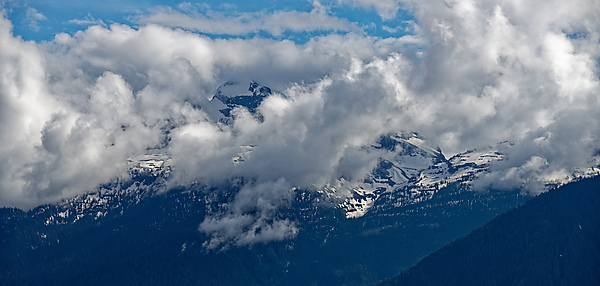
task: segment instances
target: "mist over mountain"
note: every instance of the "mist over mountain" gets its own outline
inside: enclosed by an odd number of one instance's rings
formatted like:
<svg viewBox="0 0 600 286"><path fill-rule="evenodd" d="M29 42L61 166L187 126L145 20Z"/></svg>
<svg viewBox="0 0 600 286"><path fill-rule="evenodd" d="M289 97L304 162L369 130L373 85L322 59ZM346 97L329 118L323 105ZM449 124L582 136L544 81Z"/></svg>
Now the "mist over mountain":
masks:
<svg viewBox="0 0 600 286"><path fill-rule="evenodd" d="M597 5L583 1L575 6L558 1L518 5L509 1L491 1L475 4L464 0L452 4L385 1L385 5L367 1L350 1L344 4L375 9L386 20L402 7L416 17L410 33L399 37L374 37L342 28L302 43L265 37L218 37L152 18L165 12L157 9L136 27L123 24L93 25L74 34L60 33L51 41L40 43L25 41L13 34L14 23L9 20L10 10L4 10L0 25L2 72L2 133L0 205L30 208L94 190L100 185L127 174L126 161L131 157L145 154L147 150L161 147L172 156L174 185L200 181L214 184L238 175L257 179L260 183L274 184L281 179L292 188L325 187L341 178L360 183L377 162L379 155L351 157L360 149L384 134L416 131L433 146L439 146L448 156L505 141L514 142L514 151L479 183L509 189L526 184L531 191L541 191L544 180L561 179L578 169L596 166L598 123L598 56ZM207 109L218 88L228 81L245 85L252 80L277 92L249 109L230 106L229 114L237 119L231 125L215 123ZM249 145L254 146L253 157L233 167L230 160ZM200 7L182 5L177 7L192 17L187 20L202 22ZM313 2L314 13L335 19L327 10L328 3ZM331 26L317 24L318 29L328 32Z"/></svg>
<svg viewBox="0 0 600 286"><path fill-rule="evenodd" d="M362 152L382 151L378 164L361 184L350 185L342 180L338 187L349 193L342 195L333 185L322 190L295 189L283 194L276 184L284 185L283 180L269 186L238 177L220 185L193 184L165 190L173 173L171 158L162 154L150 154L130 159L129 172L131 179L112 182L91 193L80 195L56 204L43 205L26 212L13 208L0 208L1 251L6 254L0 261L0 280L3 284L32 285L43 283L51 285L79 284L102 285L113 283L153 284L158 285L174 283L189 285L203 283L219 285L253 284L258 285L368 285L397 273L443 245L475 229L494 217L530 199L524 189L473 191L472 183L479 177L488 174L493 164L501 161L509 144L468 151L447 159L438 149L429 147L415 133L384 135ZM577 178L595 175L598 170L588 174L579 174ZM239 163L245 161L243 155L234 159Z"/></svg>
<svg viewBox="0 0 600 286"><path fill-rule="evenodd" d="M465 234L493 217L528 199L519 190L484 193L469 191L467 186L458 182L422 193L414 188L379 193L370 205L363 203L374 198L357 191L351 200L343 204L329 192L321 193L308 190L295 190L275 212L247 202L241 203L240 195L249 196L245 182L237 181L209 188L194 186L160 192L170 171L167 164L161 163L158 156L146 156L132 170L133 181L124 181L104 186L100 191L75 197L57 204L39 206L27 212L8 208L0 209L1 250L4 254L0 260L0 283L11 285L73 285L140 284L161 285L175 283L186 285L206 284L211 285L341 285L367 285L388 277L413 264L420 258L455 238ZM356 210L359 204L363 207L360 215Z"/></svg>

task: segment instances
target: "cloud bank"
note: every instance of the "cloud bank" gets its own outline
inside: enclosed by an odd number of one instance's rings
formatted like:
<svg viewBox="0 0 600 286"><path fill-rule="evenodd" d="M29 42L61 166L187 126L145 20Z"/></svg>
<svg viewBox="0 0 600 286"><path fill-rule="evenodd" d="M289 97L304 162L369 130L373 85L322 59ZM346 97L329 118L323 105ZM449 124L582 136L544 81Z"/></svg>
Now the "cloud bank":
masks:
<svg viewBox="0 0 600 286"><path fill-rule="evenodd" d="M362 180L377 162L377 154L358 151L382 134L404 130L417 131L433 145L439 145L447 155L508 140L515 143L508 156L477 184L481 187L509 188L533 183L547 176L560 176L597 163L600 129L599 96L600 8L592 1L524 1L456 1L450 2L388 1L389 7L405 7L415 16L414 34L398 38L376 38L357 31L349 24L319 8L307 13L291 11L268 13L244 14L233 17L160 9L140 21L141 27L134 28L126 25L94 26L73 35L61 34L48 43L26 42L12 35L12 22L0 16L0 205L28 208L85 192L126 173L126 159L159 147L173 159L173 184L216 183L238 176L254 178L217 217L208 218L199 228L212 236L211 246L232 239L236 244L286 238L298 231L292 222L274 217L277 208L286 204L293 188L319 188L342 177L351 182ZM231 125L215 123L205 111L218 87L229 80L254 81L278 91L260 105L261 121L244 109L233 109L236 119ZM331 33L300 44L287 40L230 37L260 30L279 36L285 31L311 31L318 30L347 32ZM244 152L243 146L254 146L243 163L232 165L232 158ZM223 38L211 38L191 31L230 35ZM367 1L352 1L361 5L376 5Z"/></svg>

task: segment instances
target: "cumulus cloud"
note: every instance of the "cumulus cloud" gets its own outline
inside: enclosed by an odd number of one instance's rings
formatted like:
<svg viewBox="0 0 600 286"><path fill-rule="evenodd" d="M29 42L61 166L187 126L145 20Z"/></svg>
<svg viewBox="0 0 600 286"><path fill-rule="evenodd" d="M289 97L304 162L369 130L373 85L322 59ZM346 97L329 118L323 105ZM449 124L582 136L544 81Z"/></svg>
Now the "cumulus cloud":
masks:
<svg viewBox="0 0 600 286"><path fill-rule="evenodd" d="M79 77L70 82L62 81L69 74L48 74L48 66L60 64L49 58L34 42L25 42L10 35L10 23L3 18L1 36L3 40L1 75L2 97L2 149L1 154L3 167L1 196L4 205L32 206L41 202L47 202L74 195L105 182L125 171L123 157L131 154L133 150L143 150L148 142L156 141L157 134L142 124L132 107L133 95L129 86L122 77L107 71L92 80ZM69 90L72 94L54 92ZM69 70L66 62L60 65Z"/></svg>
<svg viewBox="0 0 600 286"><path fill-rule="evenodd" d="M528 186L534 191L538 182L563 176L578 168L595 165L600 132L599 93L600 24L598 7L591 1L565 2L466 1L443 2L393 1L385 3L407 7L415 16L412 36L381 38L364 35L319 7L308 13L292 11L225 16L164 8L142 18L140 28L117 24L108 27L97 25L71 35L60 34L52 41L41 44L23 41L11 34L11 22L0 16L0 205L28 208L85 192L126 173L126 159L158 147L173 158L172 185L194 183L215 184L239 177L251 178L222 209L206 219L199 228L210 236L210 248L226 243L245 244L294 236L297 226L277 213L289 203L295 188L319 188L343 178L349 183L361 181L377 162L378 153L360 151L383 134L405 130L417 131L433 145L439 145L447 156L470 149L505 141L514 142L505 159L494 166L476 185L482 187L510 188ZM258 108L262 121L242 107L231 110L236 118L230 125L214 122L208 109L217 87L228 81L257 82L276 90ZM261 30L277 35L287 31L312 30L351 31L343 34L330 33L301 44L286 40L208 37L194 32L241 35ZM164 14L182 23L147 20ZM295 26L301 18L315 26ZM211 31L196 26L204 20ZM231 163L236 156L244 156L243 162Z"/></svg>
<svg viewBox="0 0 600 286"><path fill-rule="evenodd" d="M188 32L152 25L144 26L137 30L125 25L93 26L72 36L59 33L54 41L44 44L23 41L11 35L11 22L2 17L2 86L3 170L2 204L30 207L40 203L51 202L88 190L122 173L127 158L163 144L165 139L164 131L174 128L169 149L184 171L188 166L194 170L175 174L185 182L201 178L223 179L231 168L228 164L240 145L261 143L270 139L249 134L233 136L241 130L257 127L261 136L277 137L279 132L268 128L283 128L288 123L275 121L283 119L264 111L268 125L259 128L250 116L232 127L215 125L201 109L214 94L217 87L230 79L255 80L282 91L294 86L303 87L294 83L319 83L329 73L341 73L352 60L363 61L377 55L384 55L395 46L393 42L367 38L355 34L326 36L303 45L266 39L212 39ZM205 176L195 170L207 169L210 163L213 176ZM280 103L294 105L286 98L279 98ZM282 146L279 152L284 156L286 151ZM298 108L311 108L301 103ZM256 157L260 158L261 150L257 150ZM205 153L195 156L199 149ZM292 114L301 114L301 109Z"/></svg>
<svg viewBox="0 0 600 286"><path fill-rule="evenodd" d="M483 2L457 1L450 4L424 3L406 3L413 6L423 35L432 41L420 66L419 78L414 87L423 96L442 98L444 116L454 117L449 122L453 127L448 126L438 132L449 139L439 145L449 153L456 152L468 145L481 145L485 140L494 141L510 140L517 142L515 152L497 168L527 167L538 156L547 162L553 173L570 172L575 165L587 165L593 155L599 129L597 113L591 111L597 107L599 48L594 43L598 41L597 5L583 1L577 3L577 7L564 7L559 1L550 3L487 1ZM540 134L549 134L543 145L534 143ZM518 183L525 183L533 179L522 177Z"/></svg>

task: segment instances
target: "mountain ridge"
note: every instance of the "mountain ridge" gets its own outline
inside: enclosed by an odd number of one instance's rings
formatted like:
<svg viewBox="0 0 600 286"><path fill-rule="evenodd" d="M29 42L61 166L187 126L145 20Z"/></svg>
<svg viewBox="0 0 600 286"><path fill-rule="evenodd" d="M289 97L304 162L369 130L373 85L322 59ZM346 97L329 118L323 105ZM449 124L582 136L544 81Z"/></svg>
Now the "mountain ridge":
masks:
<svg viewBox="0 0 600 286"><path fill-rule="evenodd" d="M96 190L55 203L40 206L28 211L6 208L0 209L1 250L7 254L0 262L0 282L10 284L23 280L23 284L38 284L46 280L60 285L67 281L72 284L94 281L98 285L116 282L118 277L139 284L153 283L151 279L194 285L194 280L161 276L160 263L168 263L172 272L220 284L233 284L237 281L252 281L256 284L286 285L291 280L298 285L317 284L367 285L397 273L448 242L468 233L488 220L528 200L530 196L522 189L473 191L472 185L479 177L489 173L492 166L504 160L513 144L506 142L466 151L447 158L438 146L432 146L415 131L383 134L356 151L377 155L377 164L360 180L347 180L343 176L320 188L300 188L283 184L290 189L282 195L268 190L276 184L263 184L250 177L232 177L212 185L197 181L184 185L169 184L176 168L166 148L156 148L128 159L128 175L101 186ZM230 161L233 167L246 163L258 145L243 145ZM548 187L600 173L599 168L591 168L574 174L559 182L544 182ZM266 98L268 91L257 83L250 83L251 94L234 94L228 98L256 96ZM228 274L214 267L215 262L239 271L235 277L213 277L213 273ZM28 277L29 269L38 269L40 278ZM70 267L74 269L70 276L56 277ZM228 106L217 97L212 107ZM229 108L249 108L234 102ZM192 269L191 265L201 265L207 271ZM238 196L248 199L249 203L237 201ZM230 124L217 118L215 124Z"/></svg>

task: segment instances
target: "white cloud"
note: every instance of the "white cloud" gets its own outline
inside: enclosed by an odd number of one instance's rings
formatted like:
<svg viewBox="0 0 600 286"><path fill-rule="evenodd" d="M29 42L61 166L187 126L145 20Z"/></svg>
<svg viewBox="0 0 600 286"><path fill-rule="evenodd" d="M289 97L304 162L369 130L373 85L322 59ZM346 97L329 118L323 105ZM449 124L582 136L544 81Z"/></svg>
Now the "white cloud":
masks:
<svg viewBox="0 0 600 286"><path fill-rule="evenodd" d="M208 234L212 238L204 244L209 249L228 246L232 243L236 245L245 245L286 239L297 235L298 229L295 223L285 218L278 218L277 214L282 207L289 205L294 195L292 187L282 177L280 179L272 182L243 186L230 203L225 205L224 209L215 216L209 216L199 225L199 230Z"/></svg>
<svg viewBox="0 0 600 286"><path fill-rule="evenodd" d="M163 137L161 129L174 127L172 153L181 166L204 169L205 164L213 165L205 178L204 172L191 172L179 175L183 181L204 178L223 179L227 174L217 172L231 168L228 164L242 142L254 140L262 141L268 138L255 138L251 133L232 140L232 134L239 131L213 126L198 107L205 104L219 85L230 79L256 80L283 92L297 82L318 83L328 74L343 71L351 58L368 59L374 55L387 53L394 42L381 42L353 34L325 37L300 46L291 42L262 39L240 40L214 40L184 31L149 25L136 30L124 25L115 24L109 28L94 26L73 35L59 34L53 42L41 45L22 41L12 36L10 22L3 18L2 23L2 101L3 134L1 155L5 169L3 173L2 204L30 207L40 203L51 202L93 189L100 184L122 174L127 158L161 144ZM257 127L263 136L276 137L278 133L269 131L267 127L284 128L286 118L273 117L265 127ZM255 124L249 119L234 128L243 128ZM304 182L318 173L302 176ZM202 150L206 153L197 155L189 150ZM253 172L250 167L235 172ZM294 170L288 168L285 174L291 176ZM285 155L286 149L280 146L281 155ZM292 167L305 172L306 167ZM303 110L296 110L294 114L301 115Z"/></svg>

